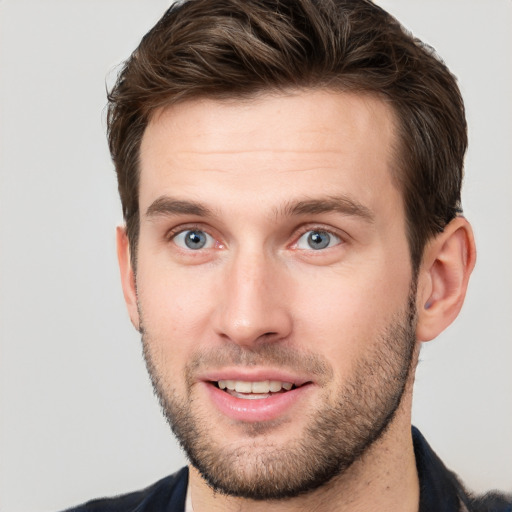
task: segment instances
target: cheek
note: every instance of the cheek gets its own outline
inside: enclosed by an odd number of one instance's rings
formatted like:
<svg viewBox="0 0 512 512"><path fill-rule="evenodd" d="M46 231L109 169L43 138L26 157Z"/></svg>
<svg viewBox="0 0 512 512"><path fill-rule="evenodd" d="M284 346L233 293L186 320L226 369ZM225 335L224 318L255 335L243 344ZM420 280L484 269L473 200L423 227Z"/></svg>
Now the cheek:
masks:
<svg viewBox="0 0 512 512"><path fill-rule="evenodd" d="M312 294L299 305L296 301L296 316L295 330L296 338L304 347L319 353L338 371L343 375L350 372L352 362L372 337L372 329L375 324L375 317L372 322L368 313L368 303L363 293L355 293L346 286L336 286L336 282L332 282L327 292L321 295Z"/></svg>
<svg viewBox="0 0 512 512"><path fill-rule="evenodd" d="M150 349L155 358L167 366L175 367L182 366L190 356L191 352L196 349L208 330L208 319L211 315L212 301L212 295L208 289L208 283L203 279L198 278L193 272L179 272L174 269L165 270L163 266L154 265L140 265L137 280L138 299L147 340Z"/></svg>
<svg viewBox="0 0 512 512"><path fill-rule="evenodd" d="M334 272L321 279L317 277L309 283L301 283L296 291L293 304L297 338L303 346L321 353L325 357L344 375L350 372L354 361L373 348L376 342L398 313L404 311L407 306L410 284L410 273L406 265L394 267L369 266Z"/></svg>

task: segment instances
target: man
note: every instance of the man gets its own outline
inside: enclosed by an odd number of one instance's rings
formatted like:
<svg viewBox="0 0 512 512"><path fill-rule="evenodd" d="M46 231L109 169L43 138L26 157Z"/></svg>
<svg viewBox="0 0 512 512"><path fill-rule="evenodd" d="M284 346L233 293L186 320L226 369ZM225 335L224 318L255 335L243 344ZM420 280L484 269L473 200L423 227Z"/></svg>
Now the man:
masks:
<svg viewBox="0 0 512 512"><path fill-rule="evenodd" d="M459 314L476 257L471 227L461 213L460 191L467 138L463 104L454 77L427 47L407 34L393 18L367 0L292 0L288 1L194 0L174 5L145 37L125 66L109 98L109 144L116 168L126 226L117 230L118 252L124 294L133 325L141 332L147 367L168 422L190 459L190 466L140 492L90 503L77 510L151 510L194 511L235 510L408 511L511 510L510 501L494 493L481 499L473 498L439 460L418 431L411 428L412 387L421 343L437 337Z"/></svg>

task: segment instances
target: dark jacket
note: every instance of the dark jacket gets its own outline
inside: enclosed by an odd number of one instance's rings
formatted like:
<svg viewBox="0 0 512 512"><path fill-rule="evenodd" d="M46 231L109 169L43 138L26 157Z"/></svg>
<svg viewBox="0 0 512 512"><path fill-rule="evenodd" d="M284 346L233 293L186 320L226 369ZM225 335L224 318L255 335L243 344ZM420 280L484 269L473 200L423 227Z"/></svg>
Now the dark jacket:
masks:
<svg viewBox="0 0 512 512"><path fill-rule="evenodd" d="M480 497L475 497L470 493L466 491L454 473L448 470L430 447L419 431L413 426L413 441L420 486L420 497L419 512L512 512L512 497L495 492L489 493ZM184 467L176 473L165 478L143 490L113 498L106 498L92 501L76 508L70 509L66 512L184 512L188 481L188 468Z"/></svg>

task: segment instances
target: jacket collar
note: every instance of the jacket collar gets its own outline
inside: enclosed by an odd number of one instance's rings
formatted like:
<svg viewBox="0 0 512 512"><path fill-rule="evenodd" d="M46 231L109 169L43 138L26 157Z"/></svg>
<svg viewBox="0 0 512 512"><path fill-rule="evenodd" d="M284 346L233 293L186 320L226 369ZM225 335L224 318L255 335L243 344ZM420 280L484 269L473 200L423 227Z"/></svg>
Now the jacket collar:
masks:
<svg viewBox="0 0 512 512"><path fill-rule="evenodd" d="M467 512L467 494L457 477L453 472L449 471L432 449L417 428L412 427L412 433L416 463L420 485L420 503L419 512Z"/></svg>

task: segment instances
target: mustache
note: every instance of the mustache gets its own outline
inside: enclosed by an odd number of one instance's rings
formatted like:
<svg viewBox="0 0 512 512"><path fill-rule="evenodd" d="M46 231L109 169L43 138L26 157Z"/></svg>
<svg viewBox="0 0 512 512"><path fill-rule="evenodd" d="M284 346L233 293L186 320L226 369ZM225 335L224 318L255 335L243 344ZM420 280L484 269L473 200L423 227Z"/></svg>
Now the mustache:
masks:
<svg viewBox="0 0 512 512"><path fill-rule="evenodd" d="M268 342L249 349L234 343L225 344L221 347L211 348L194 353L186 369L187 380L197 373L208 369L229 366L249 367L262 366L285 369L303 374L314 376L319 383L331 379L334 372L332 367L324 357L308 351L281 345L275 342Z"/></svg>

